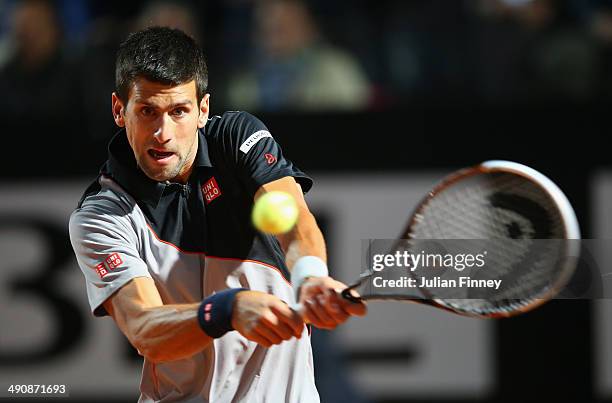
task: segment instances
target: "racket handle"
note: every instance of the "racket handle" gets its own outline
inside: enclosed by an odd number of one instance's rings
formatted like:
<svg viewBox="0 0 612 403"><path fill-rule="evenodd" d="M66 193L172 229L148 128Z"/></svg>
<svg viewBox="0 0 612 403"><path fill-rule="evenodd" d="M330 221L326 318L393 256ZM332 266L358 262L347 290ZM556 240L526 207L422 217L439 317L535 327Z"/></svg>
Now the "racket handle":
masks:
<svg viewBox="0 0 612 403"><path fill-rule="evenodd" d="M342 297L354 303L358 303L362 302L362 298L360 297L354 296L351 292L352 288L350 287L346 288L341 292Z"/></svg>

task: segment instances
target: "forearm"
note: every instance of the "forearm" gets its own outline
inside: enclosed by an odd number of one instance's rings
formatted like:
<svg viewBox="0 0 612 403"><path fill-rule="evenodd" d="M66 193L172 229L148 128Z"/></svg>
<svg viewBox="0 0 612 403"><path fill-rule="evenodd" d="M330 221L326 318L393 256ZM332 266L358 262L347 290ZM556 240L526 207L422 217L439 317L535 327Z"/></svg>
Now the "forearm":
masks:
<svg viewBox="0 0 612 403"><path fill-rule="evenodd" d="M205 349L213 341L199 326L197 315L199 304L178 304L144 308L134 315L127 326L127 335L131 342L141 355L154 362L162 362L178 360L189 357Z"/></svg>
<svg viewBox="0 0 612 403"><path fill-rule="evenodd" d="M325 242L322 234L318 226L314 217L307 208L300 208L298 220L296 225L293 230L286 234L279 236L279 240L285 253L287 266L291 269L297 259L303 256L316 256L325 261L327 260Z"/></svg>

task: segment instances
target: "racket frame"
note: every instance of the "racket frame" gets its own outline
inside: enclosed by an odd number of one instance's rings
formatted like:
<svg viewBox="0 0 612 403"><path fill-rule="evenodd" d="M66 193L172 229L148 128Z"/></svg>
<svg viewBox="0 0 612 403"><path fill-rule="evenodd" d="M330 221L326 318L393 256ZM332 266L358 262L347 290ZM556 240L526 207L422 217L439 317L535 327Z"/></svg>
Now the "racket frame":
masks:
<svg viewBox="0 0 612 403"><path fill-rule="evenodd" d="M419 203L414 210L399 240L414 239L406 236L430 201L440 193L457 182L471 176L482 174L497 173L509 173L521 176L538 186L553 200L563 219L564 231L566 240L581 240L579 225L575 213L567 197L555 183L547 177L534 169L519 163L503 160L489 160L477 165L461 169L446 177L436 184ZM342 291L340 295L352 302L361 302L367 300L395 300L418 303L428 305L465 316L485 318L495 318L515 316L533 309L547 302L563 288L573 273L575 267L575 261L566 259L565 264L574 266L574 267L567 266L562 271L562 275L550 289L540 298L536 299L518 309L502 312L481 314L454 308L444 303L444 299L428 298L427 290L419 289L426 298L409 297L402 295L368 296L363 297L355 295L351 292L377 273L373 272L361 275L359 280ZM580 250L580 242L568 242L566 256L579 256Z"/></svg>

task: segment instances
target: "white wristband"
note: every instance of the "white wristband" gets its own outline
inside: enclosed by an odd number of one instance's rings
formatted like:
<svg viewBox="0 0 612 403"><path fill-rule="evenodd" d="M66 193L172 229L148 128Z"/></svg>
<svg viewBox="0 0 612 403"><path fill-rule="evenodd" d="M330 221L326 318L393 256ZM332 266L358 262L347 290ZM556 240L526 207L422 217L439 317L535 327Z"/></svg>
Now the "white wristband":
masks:
<svg viewBox="0 0 612 403"><path fill-rule="evenodd" d="M305 279L309 277L324 277L328 276L328 269L326 263L320 258L316 256L303 256L298 258L294 264L291 271L291 281L297 298L300 287Z"/></svg>

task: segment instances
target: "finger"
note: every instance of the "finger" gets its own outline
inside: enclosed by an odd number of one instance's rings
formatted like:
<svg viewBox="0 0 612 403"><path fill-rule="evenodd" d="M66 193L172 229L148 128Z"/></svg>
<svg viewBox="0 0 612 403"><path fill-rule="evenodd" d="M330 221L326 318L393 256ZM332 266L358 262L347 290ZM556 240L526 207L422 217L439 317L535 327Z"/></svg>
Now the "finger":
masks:
<svg viewBox="0 0 612 403"><path fill-rule="evenodd" d="M277 316L277 318L289 327L294 336L300 338L302 334L304 326L303 320L299 313L295 311L285 304L281 304L278 306L272 306L271 309L273 313Z"/></svg>
<svg viewBox="0 0 612 403"><path fill-rule="evenodd" d="M315 299L316 303L315 308L320 317L328 324L333 326L337 324L334 317L331 313L331 309L329 306L329 296L325 294L318 294Z"/></svg>
<svg viewBox="0 0 612 403"><path fill-rule="evenodd" d="M313 303L310 299L304 299L301 305L302 307L301 314L306 322L318 327L324 323L319 317L316 312L312 310L311 306Z"/></svg>
<svg viewBox="0 0 612 403"><path fill-rule="evenodd" d="M325 303L323 305L330 317L338 324L345 322L348 318L350 314L343 309L342 305L341 296L332 289L328 289L326 293Z"/></svg>
<svg viewBox="0 0 612 403"><path fill-rule="evenodd" d="M367 307L365 303L363 302L356 303L352 302L350 302L345 306L342 308L352 316L365 316L367 312Z"/></svg>
<svg viewBox="0 0 612 403"><path fill-rule="evenodd" d="M335 327L336 324L326 311L322 304L320 300L324 297L318 294L317 296L308 302L307 307L309 308L309 312L318 320L312 323L318 327L331 328Z"/></svg>
<svg viewBox="0 0 612 403"><path fill-rule="evenodd" d="M329 329L330 331L334 327L330 325L321 320L315 311L309 306L305 306L303 313L306 322L318 328L323 329Z"/></svg>
<svg viewBox="0 0 612 403"><path fill-rule="evenodd" d="M257 326L259 327L254 328L254 332L255 332L262 337L271 345L279 344L284 340L280 337L273 331L267 327L263 326Z"/></svg>
<svg viewBox="0 0 612 403"><path fill-rule="evenodd" d="M273 329L277 331L277 333L281 332L284 340L289 340L294 337L298 337L298 338L302 335L296 335L296 333L294 329L287 324L283 322L282 322L278 324L278 328Z"/></svg>
<svg viewBox="0 0 612 403"><path fill-rule="evenodd" d="M261 317L260 323L265 327L266 327L273 332L279 337L283 340L287 340L291 338L294 334L292 329L288 325L281 321L280 317L276 315L273 311L269 311L269 312Z"/></svg>
<svg viewBox="0 0 612 403"><path fill-rule="evenodd" d="M272 344L269 340L262 336L258 333L256 331L252 331L252 332L248 334L244 334L242 335L248 339L248 340L253 341L265 347L270 347Z"/></svg>
<svg viewBox="0 0 612 403"><path fill-rule="evenodd" d="M275 333L283 340L288 340L295 336L293 329L282 321L279 321L276 326L270 327L268 328L271 330Z"/></svg>

